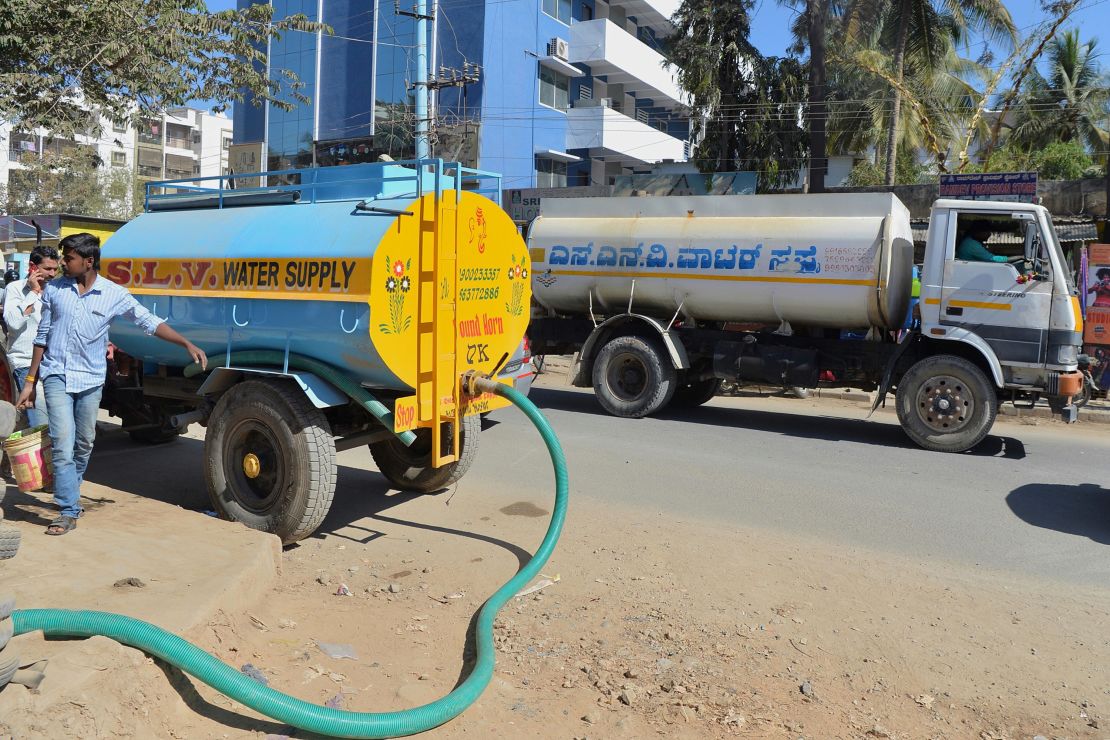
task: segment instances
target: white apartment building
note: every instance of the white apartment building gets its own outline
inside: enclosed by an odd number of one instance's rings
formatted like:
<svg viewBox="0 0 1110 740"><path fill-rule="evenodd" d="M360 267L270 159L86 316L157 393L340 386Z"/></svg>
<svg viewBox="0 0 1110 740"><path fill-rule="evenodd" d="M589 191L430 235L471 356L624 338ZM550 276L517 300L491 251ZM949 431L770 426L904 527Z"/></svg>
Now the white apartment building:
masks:
<svg viewBox="0 0 1110 740"><path fill-rule="evenodd" d="M79 146L94 147L104 168L125 169L141 180L180 179L224 175L228 169L228 152L232 139L232 119L227 116L193 108L174 108L158 116L145 119L137 126L115 123L105 118L100 120L101 131L98 136L57 137L42 129L30 132L18 130L8 123L0 121L0 150L6 150L7 156L0 159L0 185L7 186L14 172L25 168L29 158L52 152L61 153Z"/></svg>

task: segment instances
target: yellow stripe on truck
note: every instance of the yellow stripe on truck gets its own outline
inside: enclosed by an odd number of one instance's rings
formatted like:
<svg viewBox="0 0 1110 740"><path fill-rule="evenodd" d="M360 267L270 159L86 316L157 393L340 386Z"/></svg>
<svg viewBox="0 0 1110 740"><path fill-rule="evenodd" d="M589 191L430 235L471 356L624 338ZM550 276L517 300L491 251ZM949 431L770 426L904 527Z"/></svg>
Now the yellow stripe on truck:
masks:
<svg viewBox="0 0 1110 740"><path fill-rule="evenodd" d="M996 303L969 301L951 300L948 304L954 307L965 308L974 308L987 310L1008 311L1012 311L1012 305L1008 303Z"/></svg>
<svg viewBox="0 0 1110 740"><path fill-rule="evenodd" d="M998 303L952 300L948 302L950 306L960 308L975 308L987 310L1012 311L1012 304L1006 303ZM925 300L926 305L940 305L941 300L936 298L930 298Z"/></svg>
<svg viewBox="0 0 1110 740"><path fill-rule="evenodd" d="M1071 306L1073 311L1073 315L1075 323L1075 331L1081 333L1084 331L1084 323L1080 303L1078 298L1073 295L1070 299Z"/></svg>

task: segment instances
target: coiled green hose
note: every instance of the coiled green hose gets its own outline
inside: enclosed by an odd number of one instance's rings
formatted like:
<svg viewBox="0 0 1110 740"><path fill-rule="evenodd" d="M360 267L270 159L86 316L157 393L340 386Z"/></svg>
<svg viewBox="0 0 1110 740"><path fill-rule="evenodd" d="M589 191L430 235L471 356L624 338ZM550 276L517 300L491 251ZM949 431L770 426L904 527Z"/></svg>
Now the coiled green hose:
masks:
<svg viewBox="0 0 1110 740"><path fill-rule="evenodd" d="M560 535L566 514L568 485L565 456L554 432L539 410L523 395L508 386L490 383L488 389L506 397L525 413L538 430L549 451L555 473L556 491L552 517L543 541L528 563L480 608L476 629L477 659L469 676L449 694L429 704L407 710L381 713L353 712L319 706L290 696L259 683L183 639L146 622L120 615L100 612L48 609L15 611L12 616L16 635L41 630L48 636L85 637L101 635L139 649L184 671L230 698L269 717L306 731L343 738L381 738L409 735L429 730L455 718L479 698L492 677L495 663L493 632L494 619L500 609L536 575L551 556Z"/></svg>

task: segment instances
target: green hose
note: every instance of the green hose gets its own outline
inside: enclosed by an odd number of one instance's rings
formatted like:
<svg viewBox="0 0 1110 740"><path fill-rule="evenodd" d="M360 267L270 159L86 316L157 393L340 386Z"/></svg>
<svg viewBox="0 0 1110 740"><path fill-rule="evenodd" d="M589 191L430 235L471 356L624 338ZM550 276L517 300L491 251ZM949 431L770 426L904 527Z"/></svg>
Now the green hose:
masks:
<svg viewBox="0 0 1110 740"><path fill-rule="evenodd" d="M228 362L243 366L285 366L286 361L290 367L311 372L322 377L333 384L362 406L389 429L393 431L394 423L392 412L358 383L328 364L306 356L269 350L250 350L232 353ZM205 372L198 363L193 363L184 369L184 377L190 378ZM407 431L396 435L401 442L408 446L417 439L414 433Z"/></svg>
<svg viewBox="0 0 1110 740"><path fill-rule="evenodd" d="M303 730L328 736L352 738L379 738L409 735L432 729L456 717L477 700L492 678L495 662L493 627L497 612L537 574L551 556L560 535L566 514L568 485L565 459L560 443L546 419L526 397L508 386L497 384L496 392L520 408L537 428L548 449L553 464L556 486L554 509L546 535L533 557L513 578L495 592L480 610L475 632L477 659L469 676L449 694L429 704L407 710L382 713L356 712L327 708L297 699L261 684L186 641L149 623L120 615L100 612L48 609L15 611L12 616L16 635L41 630L48 636L77 637L105 636L141 650L179 668L232 699L271 718Z"/></svg>

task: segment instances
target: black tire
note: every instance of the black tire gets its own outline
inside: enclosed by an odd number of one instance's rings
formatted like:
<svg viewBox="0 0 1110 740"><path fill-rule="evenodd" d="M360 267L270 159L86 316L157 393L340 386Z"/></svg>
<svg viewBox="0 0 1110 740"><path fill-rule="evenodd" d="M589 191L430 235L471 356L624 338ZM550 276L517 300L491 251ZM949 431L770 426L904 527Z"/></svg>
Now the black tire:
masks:
<svg viewBox="0 0 1110 740"><path fill-rule="evenodd" d="M21 541L21 530L15 528L4 526L0 526L0 560L5 560L14 558L19 549Z"/></svg>
<svg viewBox="0 0 1110 740"><path fill-rule="evenodd" d="M431 429L416 430L417 440L408 448L399 440L394 437L369 445L370 452L381 473L399 490L418 493L430 493L441 490L459 480L467 471L476 457L481 429L481 420L479 415L465 416L462 423L459 460L436 469L430 466L431 446ZM443 432L445 439L450 433L450 426L444 425Z"/></svg>
<svg viewBox="0 0 1110 740"><path fill-rule="evenodd" d="M234 386L221 397L211 415L205 441L206 479L212 504L221 516L279 536L285 544L293 543L311 534L325 518L334 497L336 473L334 440L327 420L322 411L313 406L299 389L287 382L270 380L249 380Z"/></svg>
<svg viewBox="0 0 1110 740"><path fill-rule="evenodd" d="M596 397L604 409L612 415L627 418L643 418L666 406L677 390L677 372L663 350L654 343L638 336L620 336L611 340L600 350L593 364L592 379Z"/></svg>
<svg viewBox="0 0 1110 740"><path fill-rule="evenodd" d="M1079 393L1072 398L1072 403L1077 409L1085 406L1091 401L1095 394L1095 391L1092 386L1092 382L1085 376Z"/></svg>
<svg viewBox="0 0 1110 740"><path fill-rule="evenodd" d="M713 399L719 392L722 380L718 378L709 378L677 386L669 405L673 408L694 408L702 405Z"/></svg>
<svg viewBox="0 0 1110 740"><path fill-rule="evenodd" d="M924 449L941 452L963 452L976 446L987 436L996 418L998 403L995 389L981 369L966 359L949 355L927 357L913 365L897 384L896 401L898 417L903 429L909 438Z"/></svg>

